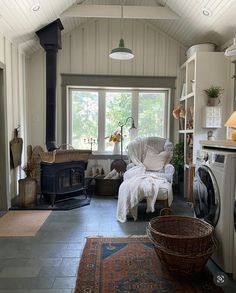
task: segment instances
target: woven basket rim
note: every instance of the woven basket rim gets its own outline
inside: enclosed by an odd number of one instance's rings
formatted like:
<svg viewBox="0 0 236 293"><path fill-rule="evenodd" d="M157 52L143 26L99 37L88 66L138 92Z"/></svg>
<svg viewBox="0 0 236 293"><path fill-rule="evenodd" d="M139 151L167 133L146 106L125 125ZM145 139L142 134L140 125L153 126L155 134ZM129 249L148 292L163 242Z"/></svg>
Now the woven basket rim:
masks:
<svg viewBox="0 0 236 293"><path fill-rule="evenodd" d="M151 219L148 225L153 233L157 234L161 236L175 239L179 238L184 239L201 239L206 237L213 233L214 229L214 227L210 224L198 218L189 217L189 216L170 215L164 215L166 216L162 216L156 217ZM170 219L177 218L182 220L185 219L191 219L191 221L194 221L203 224L207 229L208 227L208 233L207 233L203 235L194 236L192 235L180 235L176 234L172 235L173 234L163 233L155 230L151 227L151 223L155 221L163 222L163 221L168 218Z"/></svg>
<svg viewBox="0 0 236 293"><path fill-rule="evenodd" d="M190 258L194 258L209 255L207 254L212 254L217 248L218 247L218 243L216 237L212 236L212 245L207 251L200 253L194 253L182 254L169 249L159 244L158 245L155 239L154 239L150 233L147 226L147 235L149 239L156 248L160 250L164 253L169 254L173 256L184 257Z"/></svg>

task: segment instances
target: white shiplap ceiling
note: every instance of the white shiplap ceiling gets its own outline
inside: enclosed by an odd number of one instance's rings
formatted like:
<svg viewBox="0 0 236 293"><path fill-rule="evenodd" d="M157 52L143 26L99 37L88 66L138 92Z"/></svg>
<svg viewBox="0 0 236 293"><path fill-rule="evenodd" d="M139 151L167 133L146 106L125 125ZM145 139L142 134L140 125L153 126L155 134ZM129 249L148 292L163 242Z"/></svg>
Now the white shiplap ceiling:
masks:
<svg viewBox="0 0 236 293"><path fill-rule="evenodd" d="M187 47L200 42L213 42L220 46L230 39L232 39L236 31L236 0L142 0L84 0L80 5L89 4L134 5L153 6L166 5L181 17L174 20L145 20L157 28L178 41ZM67 9L75 3L80 1L72 0L0 0L0 33L6 36L16 43L21 45L29 53L34 51L39 48L39 44L34 32L51 22L60 17L63 24L64 28L63 34L70 31L88 20L86 17L80 18L59 16ZM40 10L37 12L31 12L31 6L38 2L40 3ZM203 8L211 9L212 15L208 17L204 16L202 12Z"/></svg>

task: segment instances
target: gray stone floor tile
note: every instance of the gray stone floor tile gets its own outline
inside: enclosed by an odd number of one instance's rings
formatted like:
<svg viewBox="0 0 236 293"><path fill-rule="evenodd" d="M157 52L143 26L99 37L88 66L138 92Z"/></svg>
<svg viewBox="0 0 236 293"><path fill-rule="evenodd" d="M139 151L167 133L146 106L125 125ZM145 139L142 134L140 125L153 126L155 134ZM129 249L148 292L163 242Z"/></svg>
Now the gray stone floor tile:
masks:
<svg viewBox="0 0 236 293"><path fill-rule="evenodd" d="M79 249L83 248L84 244L84 241L83 240L76 242L68 243L67 248L68 249Z"/></svg>
<svg viewBox="0 0 236 293"><path fill-rule="evenodd" d="M54 282L54 278L46 278L38 277L36 278L0 278L0 290L12 290L35 289L51 289Z"/></svg>
<svg viewBox="0 0 236 293"><path fill-rule="evenodd" d="M46 267L42 267L39 274L41 278L42 277L72 277L76 276L77 270L77 264L72 265L72 264L68 265L63 265L56 267L50 266Z"/></svg>
<svg viewBox="0 0 236 293"><path fill-rule="evenodd" d="M4 258L6 259L1 259L0 264L0 270L5 267L13 266L14 267L21 267L27 265L30 259L28 258L19 259L11 258Z"/></svg>
<svg viewBox="0 0 236 293"><path fill-rule="evenodd" d="M40 266L33 266L25 267L27 266L21 267L16 267L12 266L14 267L7 267L3 268L0 272L0 281L2 277L3 278L26 278L35 277L39 274L40 270Z"/></svg>
<svg viewBox="0 0 236 293"><path fill-rule="evenodd" d="M28 290L0 290L0 293L29 293L32 291Z"/></svg>
<svg viewBox="0 0 236 293"><path fill-rule="evenodd" d="M61 258L30 258L29 260L28 258L27 265L32 266L38 266L36 265L43 266L58 266L62 264L62 260L64 259Z"/></svg>
<svg viewBox="0 0 236 293"><path fill-rule="evenodd" d="M78 267L80 259L81 258L63 258L62 263L62 265L66 266L70 265L74 266L72 265L77 265Z"/></svg>
<svg viewBox="0 0 236 293"><path fill-rule="evenodd" d="M139 218L135 223L131 218L125 223L121 224L116 219L116 213L117 201L111 197L94 197L91 202L90 206L68 211L53 211L48 218L35 237L0 237L0 293L70 293L74 292L77 272L82 251L87 237L94 236L103 236L107 237L111 236L146 235L146 227L150 219L153 215L146 216L144 208L139 209ZM173 208L176 214L193 215L191 208L181 198L175 197L173 204ZM231 280L228 287L223 289L227 293L235 292L236 284ZM214 265L209 269L214 271Z"/></svg>
<svg viewBox="0 0 236 293"><path fill-rule="evenodd" d="M53 286L54 289L71 289L75 288L76 280L76 278L74 277L69 277L65 278L61 277L63 278L56 278L54 283Z"/></svg>
<svg viewBox="0 0 236 293"><path fill-rule="evenodd" d="M72 289L45 289L39 290L35 289L37 290L30 290L30 293L71 293L75 290L72 291ZM1 290L0 292L1 293Z"/></svg>

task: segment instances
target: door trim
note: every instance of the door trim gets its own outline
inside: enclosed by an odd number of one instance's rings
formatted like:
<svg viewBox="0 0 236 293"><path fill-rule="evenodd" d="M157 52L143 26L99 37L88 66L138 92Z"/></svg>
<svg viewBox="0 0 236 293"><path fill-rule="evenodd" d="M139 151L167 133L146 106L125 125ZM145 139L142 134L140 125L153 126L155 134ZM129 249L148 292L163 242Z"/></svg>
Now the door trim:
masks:
<svg viewBox="0 0 236 293"><path fill-rule="evenodd" d="M8 147L7 136L7 123L6 119L7 119L6 115L7 111L6 102L6 69L5 64L4 64L0 62L0 84L2 84L2 88L0 85L0 126L1 124L0 133L0 147L1 153L4 155L1 157L0 164L0 210L7 210L8 208L8 193L9 195L7 180L7 174L9 174L9 167L7 161L8 163L7 157L8 159L8 152L7 145Z"/></svg>

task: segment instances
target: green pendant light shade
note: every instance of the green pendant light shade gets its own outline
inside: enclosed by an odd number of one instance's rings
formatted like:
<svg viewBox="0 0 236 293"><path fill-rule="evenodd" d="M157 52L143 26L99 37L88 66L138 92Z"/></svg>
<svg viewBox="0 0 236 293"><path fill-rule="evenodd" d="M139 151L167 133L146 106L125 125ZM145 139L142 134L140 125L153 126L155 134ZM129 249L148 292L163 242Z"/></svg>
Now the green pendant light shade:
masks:
<svg viewBox="0 0 236 293"><path fill-rule="evenodd" d="M129 60L135 57L131 49L126 48L124 42L123 38L121 38L119 43L119 47L114 49L113 49L109 55L110 58L117 60Z"/></svg>

